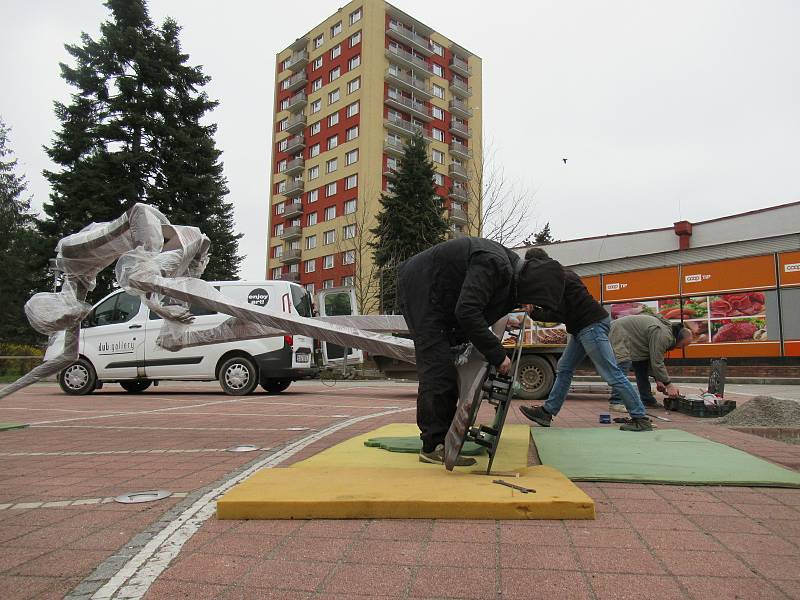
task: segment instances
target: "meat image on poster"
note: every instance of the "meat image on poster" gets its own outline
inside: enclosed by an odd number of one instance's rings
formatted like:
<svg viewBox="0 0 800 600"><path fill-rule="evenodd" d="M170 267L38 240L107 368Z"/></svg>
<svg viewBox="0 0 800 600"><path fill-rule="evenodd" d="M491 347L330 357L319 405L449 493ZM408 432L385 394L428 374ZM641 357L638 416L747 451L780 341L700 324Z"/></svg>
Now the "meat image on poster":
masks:
<svg viewBox="0 0 800 600"><path fill-rule="evenodd" d="M611 315L612 321L622 317L641 314L657 314L659 309L659 301L644 301L640 302L628 302L612 304L611 307Z"/></svg>
<svg viewBox="0 0 800 600"><path fill-rule="evenodd" d="M566 344L567 340L567 333L564 325L556 323L545 323L533 321L522 312L511 313L511 318L518 324L524 316L526 320L525 327L525 333L523 343L528 344ZM504 337L503 344L507 346L516 343L516 335L512 335L507 332ZM516 331L511 332L516 334Z"/></svg>

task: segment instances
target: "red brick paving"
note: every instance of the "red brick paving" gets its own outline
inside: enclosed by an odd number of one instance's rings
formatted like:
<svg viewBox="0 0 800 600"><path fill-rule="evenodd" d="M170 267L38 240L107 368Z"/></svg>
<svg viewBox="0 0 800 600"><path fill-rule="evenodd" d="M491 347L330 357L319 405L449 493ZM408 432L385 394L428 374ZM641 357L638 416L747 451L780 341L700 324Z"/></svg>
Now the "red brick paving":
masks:
<svg viewBox="0 0 800 600"><path fill-rule="evenodd" d="M596 521L519 522L423 520L379 521L206 521L147 592L146 599L380 599L471 598L631 600L641 598L700 600L800 598L800 490L600 483L579 484L596 501ZM305 436L309 431L267 431L292 427L322 428L351 416L372 413L389 406L414 406L414 388L394 385L325 388L315 384L299 386L282 395L235 399L219 394L213 386L161 386L137 397L118 392L110 385L100 394L77 398L61 395L54 386L35 386L4 402L0 414L16 421L78 420L0 433L0 504L102 498L152 486L189 493L219 480L259 456L215 451L238 443L252 443L268 449ZM0 599L62 598L99 565L181 500L172 498L157 503L125 506L116 503L0 510ZM675 426L795 468L800 464L800 448L720 427L673 413L673 424L659 422L659 428ZM554 425L572 427L596 426L596 415L606 407L596 396L570 399ZM291 460L300 460L354 435L389 422L413 421L413 411L358 423L311 445ZM13 456L9 453L123 451L127 454ZM131 451L208 449L197 453L135 453ZM177 410L139 415L107 416L173 407ZM514 410L510 422L524 422Z"/></svg>

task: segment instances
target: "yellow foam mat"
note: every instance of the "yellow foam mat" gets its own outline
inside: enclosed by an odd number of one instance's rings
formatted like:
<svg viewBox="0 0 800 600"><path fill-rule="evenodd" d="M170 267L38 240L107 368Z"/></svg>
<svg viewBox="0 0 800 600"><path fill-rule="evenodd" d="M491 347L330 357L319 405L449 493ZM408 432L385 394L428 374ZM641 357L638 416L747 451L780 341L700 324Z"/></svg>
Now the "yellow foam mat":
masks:
<svg viewBox="0 0 800 600"><path fill-rule="evenodd" d="M217 501L217 514L219 519L301 519L388 518L507 519L594 519L593 500L558 471L548 466L527 467L528 426L507 426L492 471L511 471L520 475L485 475L486 457L480 457L478 465L448 472L441 466L420 463L414 454L393 453L362 445L368 437L418 435L414 424L395 424L352 438L288 468L263 469L230 490ZM524 493L492 482L501 479L523 487L535 489L536 493Z"/></svg>

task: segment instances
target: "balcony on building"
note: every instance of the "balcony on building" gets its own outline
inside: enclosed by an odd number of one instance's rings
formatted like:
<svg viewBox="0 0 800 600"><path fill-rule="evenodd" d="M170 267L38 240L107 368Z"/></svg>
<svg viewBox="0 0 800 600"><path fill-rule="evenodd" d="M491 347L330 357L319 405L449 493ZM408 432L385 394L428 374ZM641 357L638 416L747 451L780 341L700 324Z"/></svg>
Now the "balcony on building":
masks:
<svg viewBox="0 0 800 600"><path fill-rule="evenodd" d="M399 70L394 72L388 68L384 76L387 81L400 88L427 100L430 100L433 96L432 89L428 83L424 80L407 74Z"/></svg>
<svg viewBox="0 0 800 600"><path fill-rule="evenodd" d="M306 125L307 120L305 114L301 113L300 114L294 115L288 119L286 126L284 130L285 131L292 134L295 134L303 131Z"/></svg>
<svg viewBox="0 0 800 600"><path fill-rule="evenodd" d="M453 226L450 230L450 239L456 239L461 238L466 236L465 232L459 227Z"/></svg>
<svg viewBox="0 0 800 600"><path fill-rule="evenodd" d="M394 47L386 47L385 52L386 56L394 62L401 64L406 67L411 69L416 74L425 78L430 77L433 73L430 64L420 57L400 48Z"/></svg>
<svg viewBox="0 0 800 600"><path fill-rule="evenodd" d="M303 211L302 202L293 202L293 203L285 205L284 210L282 217L285 219L289 219L301 215Z"/></svg>
<svg viewBox="0 0 800 600"><path fill-rule="evenodd" d="M286 264L290 264L298 262L301 260L301 249L285 249L282 255L279 259L281 263Z"/></svg>
<svg viewBox="0 0 800 600"><path fill-rule="evenodd" d="M416 51L430 57L433 53L430 42L428 39L420 35L405 25L398 22L390 22L386 30L387 36L401 43L403 43L411 47Z"/></svg>
<svg viewBox="0 0 800 600"><path fill-rule="evenodd" d="M289 77L287 86L283 89L291 91L295 91L302 88L306 85L307 81L307 75L305 71L301 71Z"/></svg>
<svg viewBox="0 0 800 600"><path fill-rule="evenodd" d="M471 74L471 68L467 61L456 55L453 55L449 65L451 70L465 77L469 77Z"/></svg>
<svg viewBox="0 0 800 600"><path fill-rule="evenodd" d="M468 119L472 117L473 113L467 104L458 98L453 98L449 103L450 112L459 117Z"/></svg>
<svg viewBox="0 0 800 600"><path fill-rule="evenodd" d="M304 135L297 135L288 139L287 147L284 151L290 154L294 154L302 150L305 146Z"/></svg>
<svg viewBox="0 0 800 600"><path fill-rule="evenodd" d="M289 227L284 227L283 232L280 236L280 239L286 241L290 241L295 239L299 239L302 235L302 226L287 226ZM287 252L291 250L285 250L283 256L285 257ZM297 250L297 251L299 255L299 250Z"/></svg>
<svg viewBox="0 0 800 600"><path fill-rule="evenodd" d="M451 220L455 223L468 224L468 217L466 213L463 209L457 208L452 208L450 215Z"/></svg>
<svg viewBox="0 0 800 600"><path fill-rule="evenodd" d="M452 142L450 145L450 153L459 158L466 159L472 159L472 150L465 145L461 143L457 142Z"/></svg>
<svg viewBox="0 0 800 600"><path fill-rule="evenodd" d="M429 122L432 120L431 111L430 107L414 98L410 98L403 96L396 92L390 89L388 95L385 99L385 103L389 106L411 114L417 118Z"/></svg>
<svg viewBox="0 0 800 600"><path fill-rule="evenodd" d="M457 185L453 185L449 193L449 196L452 200L464 203L468 201L468 195L467 191L463 186Z"/></svg>
<svg viewBox="0 0 800 600"><path fill-rule="evenodd" d="M308 63L309 53L304 49L300 51L293 54L290 58L287 64L287 68L293 72L297 72L305 67Z"/></svg>
<svg viewBox="0 0 800 600"><path fill-rule="evenodd" d="M472 95L472 91L471 86L465 83L455 79L450 81L449 89L452 93L462 98L467 98Z"/></svg>
<svg viewBox="0 0 800 600"><path fill-rule="evenodd" d="M466 168L462 165L461 165L454 162L449 164L449 173L452 178L457 179L463 181L467 181L469 178Z"/></svg>
<svg viewBox="0 0 800 600"><path fill-rule="evenodd" d="M302 36L297 38L293 43L289 45L287 49L296 52L306 49L308 44L309 38L308 34Z"/></svg>
<svg viewBox="0 0 800 600"><path fill-rule="evenodd" d="M387 153L392 154L396 156L403 156L405 151L405 142L398 140L394 138L385 138L384 143L384 149Z"/></svg>
<svg viewBox="0 0 800 600"><path fill-rule="evenodd" d="M469 127L465 124L461 123L454 119L451 121L449 131L453 134L462 137L471 138L471 131Z"/></svg>
<svg viewBox="0 0 800 600"><path fill-rule="evenodd" d="M304 169L304 159L301 157L290 160L287 164L285 171L284 169L284 174L289 175L294 175L298 173L302 173Z"/></svg>
<svg viewBox="0 0 800 600"><path fill-rule="evenodd" d="M299 282L300 278L300 273L297 271L291 271L283 273L278 277L274 279L277 280L293 282Z"/></svg>
<svg viewBox="0 0 800 600"><path fill-rule="evenodd" d="M299 92L289 98L289 101L286 110L293 112L297 112L300 108L301 109L305 107L307 103L307 97L305 92Z"/></svg>
<svg viewBox="0 0 800 600"><path fill-rule="evenodd" d="M287 198L293 198L299 196L303 193L304 189L304 180L299 178L298 179L288 180L286 183L283 193Z"/></svg>
<svg viewBox="0 0 800 600"><path fill-rule="evenodd" d="M384 120L386 128L406 136L412 136L418 134L427 139L429 136L423 127L410 121L404 120L395 116L391 116Z"/></svg>

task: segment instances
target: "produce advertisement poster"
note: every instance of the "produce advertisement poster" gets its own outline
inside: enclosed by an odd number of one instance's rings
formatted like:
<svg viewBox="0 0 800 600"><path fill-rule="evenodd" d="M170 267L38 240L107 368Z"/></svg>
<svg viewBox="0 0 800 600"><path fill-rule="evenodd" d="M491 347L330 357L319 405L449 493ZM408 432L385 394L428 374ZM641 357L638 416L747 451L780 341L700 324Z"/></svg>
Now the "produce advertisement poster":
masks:
<svg viewBox="0 0 800 600"><path fill-rule="evenodd" d="M521 323L521 318L526 318L524 344L566 344L567 340L567 333L564 325L556 323L546 323L533 321L523 313L511 313L511 317L514 329L516 329L516 324ZM504 337L503 344L507 345L516 341L516 335L511 335L507 331ZM516 334L516 330L511 333Z"/></svg>
<svg viewBox="0 0 800 600"><path fill-rule="evenodd" d="M611 310L612 320L631 314L658 314L673 322L683 321L695 334L695 343L767 342L766 298L764 292L744 292L739 293L666 299L656 301L623 303L612 305Z"/></svg>

